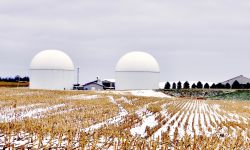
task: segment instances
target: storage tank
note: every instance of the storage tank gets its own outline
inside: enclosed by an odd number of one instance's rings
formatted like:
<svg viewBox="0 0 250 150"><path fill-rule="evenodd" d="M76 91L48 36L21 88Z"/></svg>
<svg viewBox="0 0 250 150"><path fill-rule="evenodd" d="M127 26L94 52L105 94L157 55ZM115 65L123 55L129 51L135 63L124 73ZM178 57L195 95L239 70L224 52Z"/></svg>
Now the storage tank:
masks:
<svg viewBox="0 0 250 150"><path fill-rule="evenodd" d="M133 52L130 52L121 57L118 62L115 69L116 73L116 90L134 90L153 89L158 89L159 87L159 82L160 68L158 63L155 58L151 55L145 52L137 51Z"/></svg>
<svg viewBox="0 0 250 150"><path fill-rule="evenodd" d="M69 90L73 88L73 85L75 81L74 72L75 74L74 65L70 57L65 53L59 50L44 50L35 55L31 62L30 67L30 89L38 89L59 90Z"/></svg>

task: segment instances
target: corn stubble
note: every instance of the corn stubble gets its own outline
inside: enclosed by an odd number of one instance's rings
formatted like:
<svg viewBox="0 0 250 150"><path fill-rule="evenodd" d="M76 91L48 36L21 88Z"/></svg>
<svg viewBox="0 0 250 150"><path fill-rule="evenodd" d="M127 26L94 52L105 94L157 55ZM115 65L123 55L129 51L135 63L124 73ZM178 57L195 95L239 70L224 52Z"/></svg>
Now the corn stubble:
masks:
<svg viewBox="0 0 250 150"><path fill-rule="evenodd" d="M138 97L130 95L124 96L129 101L123 101L120 95L103 93L76 91L56 91L34 90L0 88L0 107L1 111L14 110L15 119L10 121L0 121L0 148L11 149L164 149L250 149L249 138L250 140L250 110L245 106L250 104L249 102L241 102L211 101L204 101L185 99L168 99L144 97ZM107 96L113 96L117 103L130 113L122 117L121 121L113 123L108 123L93 130L88 131L84 130L88 127L105 121L119 114L119 108L114 104L110 102ZM154 127L146 125L145 130L146 136L136 135L131 135L131 129L145 125L144 119L153 114L157 123ZM64 103L63 107L36 114L36 117L28 116L30 117L19 118L23 111L30 111L34 109L44 108ZM92 100L68 100L67 97L73 96L79 94L94 95L99 95L99 98ZM38 104L40 106L33 106L26 110L21 107L28 106ZM139 116L138 110L146 108ZM198 122L194 118L198 116ZM235 114L235 116L229 115L230 113Z"/></svg>

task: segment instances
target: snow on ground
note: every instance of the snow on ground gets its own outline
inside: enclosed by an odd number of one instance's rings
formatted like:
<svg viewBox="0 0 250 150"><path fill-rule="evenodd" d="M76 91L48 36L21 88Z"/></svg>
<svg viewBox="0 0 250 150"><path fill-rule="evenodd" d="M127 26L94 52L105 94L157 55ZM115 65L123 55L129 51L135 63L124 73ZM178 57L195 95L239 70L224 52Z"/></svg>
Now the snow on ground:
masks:
<svg viewBox="0 0 250 150"><path fill-rule="evenodd" d="M120 99L124 101L124 102L128 104L133 105L133 102L125 97L121 97Z"/></svg>
<svg viewBox="0 0 250 150"><path fill-rule="evenodd" d="M169 116L169 112L166 110L161 111L165 117L170 119L167 120L166 124L161 126L151 137L151 138L156 139L161 136L161 134L165 132L169 129L169 135L172 140L174 137L174 133L177 129L179 138L182 138L185 134L186 133L191 136L194 136L194 134L199 135L203 135L203 133L208 137L215 134L221 134L219 133L227 134L227 127L223 126L221 129L218 125L223 121L228 121L247 124L247 120L250 118L246 118L242 119L242 117L237 114L225 113L225 115L218 114L222 111L217 109L219 108L213 108L213 106L208 104L204 101L188 101L181 104L182 103L171 103L171 106L175 105L175 107L179 107L180 109L179 111L174 114L170 115L171 116L173 116L169 118ZM232 127L230 128L233 130L233 134L231 136L235 137L236 135L236 129ZM138 132L140 132L139 128L135 128L139 130ZM243 130L245 132L241 133L243 134L246 132ZM186 127L185 129L185 125L186 123Z"/></svg>
<svg viewBox="0 0 250 150"><path fill-rule="evenodd" d="M91 131L96 130L104 126L105 125L117 124L123 121L124 117L129 113L119 104L118 104L112 96L108 96L109 99L111 103L115 104L119 109L119 112L117 116L111 118L104 121L103 122L92 125L89 127L84 129L85 132L87 132Z"/></svg>
<svg viewBox="0 0 250 150"><path fill-rule="evenodd" d="M104 94L110 94L121 95L125 95L129 94L124 91L110 90L103 90L105 91L101 90L99 91L94 91L99 94L99 93Z"/></svg>
<svg viewBox="0 0 250 150"><path fill-rule="evenodd" d="M169 135L172 140L174 139L174 133L176 128L178 128L178 130L180 133L179 132L180 136L184 136L184 135L182 127L178 127L179 122L181 122L182 117L183 117L185 112L182 112L182 113L175 122L173 126L170 126L170 130Z"/></svg>
<svg viewBox="0 0 250 150"><path fill-rule="evenodd" d="M179 116L180 112L179 111L173 115L164 126L163 126L152 135L152 137L157 138L157 137L161 137L161 134L167 131L169 125L172 121L177 120L175 119Z"/></svg>
<svg viewBox="0 0 250 150"><path fill-rule="evenodd" d="M199 113L198 113L196 108L194 119L194 128L196 135L200 135L199 124L199 118L200 120L199 115Z"/></svg>
<svg viewBox="0 0 250 150"><path fill-rule="evenodd" d="M34 108L34 107L44 105L41 103L39 103L37 104L24 105L13 107L4 107L0 108L0 111L3 113L7 113L11 111L12 112L13 111L25 109L29 109Z"/></svg>
<svg viewBox="0 0 250 150"><path fill-rule="evenodd" d="M197 135L203 135L208 137L214 134L225 134L225 136L236 137L238 132L242 130L241 134L244 136L245 140L250 140L247 136L247 130L241 129L237 126L223 126L220 128L220 123L226 121L244 124L248 124L249 118L223 110L223 107L217 104L210 104L205 101L192 100L186 101L179 101L171 100L161 105L162 110L159 112L154 114L146 109L151 104L156 104L165 100L158 99L160 100L158 101L146 104L142 107L138 108L134 113L143 121L132 125L129 129L131 135L138 137L147 137L146 127L152 128L160 125L159 130L158 127L149 139L156 139L161 137L162 133L168 133L172 141L175 136L175 132L177 131L177 137L182 138L187 134L192 136ZM10 107L6 107L0 108L0 122L9 122L15 120L21 120L28 117L31 118L39 118L50 115L64 113L76 110L80 108L63 109L59 109L65 107L65 104L59 104L48 107L41 103L39 104L35 104L24 106L18 106L14 108ZM124 95L131 94L137 96L142 96L159 97L168 98L169 96L162 93L149 90L138 90L134 91L104 91L107 92L122 95L119 99L116 99L112 96L108 96L109 100L112 104L116 105L119 110L117 115L102 122L93 125L80 131L91 132L105 126L122 123L128 114L128 112L117 102L121 100L126 103L133 104L132 101L127 99ZM98 95L91 95L82 94L68 97L69 100L92 100L98 98ZM164 118L165 124L163 124L156 119L160 115ZM16 145L21 145L28 140L23 140L22 142L18 141L15 142ZM47 144L50 140L50 136L42 141ZM103 139L99 140L103 140L100 144L100 148L105 143ZM58 143L58 139L54 139L52 143ZM0 146L3 138L0 133ZM65 140L62 145L67 145L67 141ZM228 130L232 130L230 136ZM169 109L174 106L174 109ZM113 139L108 139L112 142Z"/></svg>
<svg viewBox="0 0 250 150"><path fill-rule="evenodd" d="M194 118L194 114L193 111L190 115L188 122L187 131L185 132L189 135L193 136L194 134L193 128L192 127L192 123Z"/></svg>
<svg viewBox="0 0 250 150"><path fill-rule="evenodd" d="M130 90L126 91L95 91L98 93L114 94L121 95L125 95L123 96L127 95L132 94L130 95L139 96L151 97L166 98L172 98L172 97L161 92L157 92L153 90Z"/></svg>
<svg viewBox="0 0 250 150"><path fill-rule="evenodd" d="M180 138L184 137L185 133L185 131L184 126L188 118L189 114L189 112L187 112L184 117L182 121L181 122L179 129L178 127L179 134L179 138Z"/></svg>
<svg viewBox="0 0 250 150"><path fill-rule="evenodd" d="M146 132L146 128L147 126L151 128L157 125L159 123L155 120L156 114L153 115L151 112L150 115L146 117L146 116L143 117L142 124L139 126L135 127L130 130L130 133L134 136L138 136L139 134L142 138L143 137L147 136Z"/></svg>
<svg viewBox="0 0 250 150"><path fill-rule="evenodd" d="M76 95L67 97L66 99L71 100L93 100L99 98L97 95L93 95L79 94L81 95Z"/></svg>
<svg viewBox="0 0 250 150"><path fill-rule="evenodd" d="M30 105L25 107L25 106L18 107L18 109L12 109L10 107L8 111L1 111L0 114L0 122L10 122L16 120L21 120L25 118L39 118L44 114L48 112L53 110L57 110L58 109L67 106L64 104L59 104L55 105L47 107L43 107L33 108L34 106L38 106L36 105Z"/></svg>
<svg viewBox="0 0 250 150"><path fill-rule="evenodd" d="M161 92L157 92L152 90L134 90L132 91L127 91L130 93L135 96L139 96L152 97L166 98L170 98L172 97Z"/></svg>
<svg viewBox="0 0 250 150"><path fill-rule="evenodd" d="M116 105L119 109L119 114L120 116L124 116L128 114L128 112L119 104L118 104L112 96L107 97L111 100L109 101Z"/></svg>

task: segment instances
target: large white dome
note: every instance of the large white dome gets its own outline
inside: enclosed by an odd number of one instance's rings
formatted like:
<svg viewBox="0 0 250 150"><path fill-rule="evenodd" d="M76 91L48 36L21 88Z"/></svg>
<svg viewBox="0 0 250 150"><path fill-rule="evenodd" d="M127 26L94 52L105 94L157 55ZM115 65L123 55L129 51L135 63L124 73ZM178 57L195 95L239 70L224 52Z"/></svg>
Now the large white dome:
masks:
<svg viewBox="0 0 250 150"><path fill-rule="evenodd" d="M130 52L121 57L116 66L116 72L160 72L160 68L158 63L155 58L151 55L145 52L136 51L134 52Z"/></svg>
<svg viewBox="0 0 250 150"><path fill-rule="evenodd" d="M57 50L46 50L39 52L32 60L30 65L30 69L33 70L37 69L40 70L74 70L74 65L70 57L65 53L61 51Z"/></svg>
<svg viewBox="0 0 250 150"><path fill-rule="evenodd" d="M155 58L151 55L147 53L138 51L134 51L136 52L130 52L121 57L116 66L116 90L133 90L152 89L158 89L158 88L160 69L159 65Z"/></svg>

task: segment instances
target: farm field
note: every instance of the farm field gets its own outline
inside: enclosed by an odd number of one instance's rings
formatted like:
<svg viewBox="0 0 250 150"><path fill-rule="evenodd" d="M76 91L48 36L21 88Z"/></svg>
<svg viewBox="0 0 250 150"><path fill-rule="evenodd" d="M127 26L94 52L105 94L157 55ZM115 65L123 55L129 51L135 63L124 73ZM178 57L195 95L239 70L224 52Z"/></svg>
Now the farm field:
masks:
<svg viewBox="0 0 250 150"><path fill-rule="evenodd" d="M0 81L0 87L28 87L29 86L29 82L8 82Z"/></svg>
<svg viewBox="0 0 250 150"><path fill-rule="evenodd" d="M170 97L159 92L148 91L56 91L0 88L0 149L245 149L250 149L250 101L211 100L195 100L191 99Z"/></svg>

